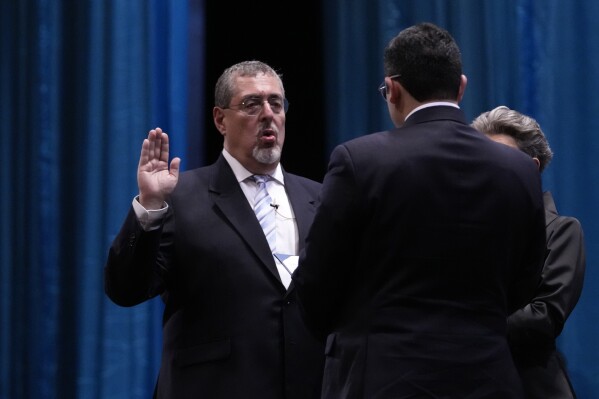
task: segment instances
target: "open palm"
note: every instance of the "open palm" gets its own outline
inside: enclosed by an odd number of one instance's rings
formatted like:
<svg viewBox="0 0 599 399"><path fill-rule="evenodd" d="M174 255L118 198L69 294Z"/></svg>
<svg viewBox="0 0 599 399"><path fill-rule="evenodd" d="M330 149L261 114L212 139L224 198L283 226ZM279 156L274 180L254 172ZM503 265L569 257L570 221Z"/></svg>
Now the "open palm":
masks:
<svg viewBox="0 0 599 399"><path fill-rule="evenodd" d="M139 200L140 204L147 209L158 209L162 207L166 196L172 192L178 182L180 158L173 158L169 167L169 139L167 134L163 132L159 127L150 131L147 138L143 141L138 169L137 178L140 195Z"/></svg>

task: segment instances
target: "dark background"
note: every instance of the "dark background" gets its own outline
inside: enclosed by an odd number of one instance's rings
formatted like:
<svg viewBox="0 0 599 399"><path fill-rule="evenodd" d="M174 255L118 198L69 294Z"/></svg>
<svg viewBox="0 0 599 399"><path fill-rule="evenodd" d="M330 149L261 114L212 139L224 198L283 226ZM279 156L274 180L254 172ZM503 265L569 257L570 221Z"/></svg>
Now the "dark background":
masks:
<svg viewBox="0 0 599 399"><path fill-rule="evenodd" d="M206 29L205 43L198 40L198 53L205 44L204 98L206 102L203 106L205 113L198 123L203 123L204 134L204 164L211 164L222 150L222 137L215 128L212 117L214 86L223 70L235 63L246 60L261 60L282 74L286 93L290 105L286 121L286 136L282 158L282 164L287 171L321 181L324 175L328 154L325 154L325 124L323 90L324 68L320 1L308 0L300 2L286 2L270 1L236 3L234 13L230 3L223 1L205 1ZM188 125L193 129L194 121ZM200 101L196 106L202 106Z"/></svg>

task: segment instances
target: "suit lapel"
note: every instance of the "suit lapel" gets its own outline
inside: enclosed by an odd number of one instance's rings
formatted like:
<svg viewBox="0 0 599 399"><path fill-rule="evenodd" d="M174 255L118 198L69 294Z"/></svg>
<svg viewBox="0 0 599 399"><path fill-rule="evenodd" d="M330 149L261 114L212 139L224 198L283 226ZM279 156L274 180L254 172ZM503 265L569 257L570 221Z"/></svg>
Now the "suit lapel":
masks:
<svg viewBox="0 0 599 399"><path fill-rule="evenodd" d="M557 210L552 195L548 190L543 193L543 198L545 210L545 216L546 226L549 226L558 216Z"/></svg>
<svg viewBox="0 0 599 399"><path fill-rule="evenodd" d="M230 167L222 155L221 155L215 164L215 172L210 182L209 190L212 198L215 204L221 211L224 218L229 221L231 225L248 244L251 249L258 257L279 282L280 278L269 247L259 223L256 217L240 187Z"/></svg>

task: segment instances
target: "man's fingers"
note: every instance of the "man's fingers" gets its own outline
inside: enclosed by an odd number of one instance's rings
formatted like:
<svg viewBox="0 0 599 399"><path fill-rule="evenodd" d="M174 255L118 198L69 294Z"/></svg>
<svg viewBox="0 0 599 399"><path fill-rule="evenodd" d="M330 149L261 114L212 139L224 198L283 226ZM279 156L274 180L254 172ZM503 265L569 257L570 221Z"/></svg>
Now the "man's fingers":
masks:
<svg viewBox="0 0 599 399"><path fill-rule="evenodd" d="M168 163L169 155L169 139L168 134L162 132L161 137L161 150L158 154L157 156L160 161L163 161Z"/></svg>
<svg viewBox="0 0 599 399"><path fill-rule="evenodd" d="M154 156L156 145L156 132L155 130L151 130L148 134L147 140L149 141L148 154L149 159L152 159Z"/></svg>
<svg viewBox="0 0 599 399"><path fill-rule="evenodd" d="M140 157L140 165L149 162L156 160L168 163L169 153L169 139L167 134L162 131L162 129L157 127L158 128L150 130L147 137L142 144L142 151Z"/></svg>
<svg viewBox="0 0 599 399"><path fill-rule="evenodd" d="M150 142L147 138L143 140L143 141L140 155L139 166L143 165L149 162L149 155L150 151L149 150L150 146Z"/></svg>
<svg viewBox="0 0 599 399"><path fill-rule="evenodd" d="M170 174L174 176L174 177L178 179L179 174L180 166L181 159L178 157L176 157L172 159L170 166Z"/></svg>

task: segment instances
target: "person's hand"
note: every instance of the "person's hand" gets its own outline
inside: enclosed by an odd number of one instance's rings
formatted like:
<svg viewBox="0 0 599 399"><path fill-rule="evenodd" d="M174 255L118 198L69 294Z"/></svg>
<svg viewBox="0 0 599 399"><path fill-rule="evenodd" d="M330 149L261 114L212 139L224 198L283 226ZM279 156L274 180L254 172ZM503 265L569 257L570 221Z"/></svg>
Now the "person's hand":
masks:
<svg viewBox="0 0 599 399"><path fill-rule="evenodd" d="M166 196L172 192L178 181L180 162L180 158L176 157L172 159L169 169L169 139L167 134L158 128L149 131L147 138L143 141L139 163L138 167L137 178L139 190L139 201L142 206L147 209L157 209L162 208Z"/></svg>

